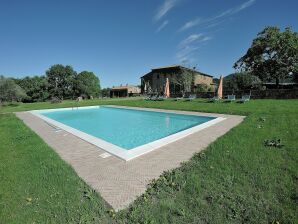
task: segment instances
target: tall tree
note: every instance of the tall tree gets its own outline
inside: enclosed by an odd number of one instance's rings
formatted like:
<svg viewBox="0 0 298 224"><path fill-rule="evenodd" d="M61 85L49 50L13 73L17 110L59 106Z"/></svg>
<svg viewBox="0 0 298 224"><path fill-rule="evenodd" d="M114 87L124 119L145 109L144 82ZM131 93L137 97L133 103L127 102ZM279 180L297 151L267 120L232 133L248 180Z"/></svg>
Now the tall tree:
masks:
<svg viewBox="0 0 298 224"><path fill-rule="evenodd" d="M261 81L258 77L246 72L242 72L240 73L234 73L229 75L225 77L224 78L223 84L223 88L227 90L241 90L256 89L260 89L261 87Z"/></svg>
<svg viewBox="0 0 298 224"><path fill-rule="evenodd" d="M76 76L75 83L76 95L81 96L92 97L90 96L97 97L98 97L100 90L100 83L99 79L93 72L83 71Z"/></svg>
<svg viewBox="0 0 298 224"><path fill-rule="evenodd" d="M62 100L65 98L70 98L74 96L73 92L74 88L73 83L74 85L74 80L77 74L73 69L71 66L64 66L60 64L58 64L51 66L46 72L46 74L49 86L49 91L51 96L53 97L57 97Z"/></svg>
<svg viewBox="0 0 298 224"><path fill-rule="evenodd" d="M193 72L186 70L181 70L181 71L174 74L173 84L174 82L174 84L179 86L181 94L183 95L187 92L191 92L191 86L194 80L194 76Z"/></svg>
<svg viewBox="0 0 298 224"><path fill-rule="evenodd" d="M278 87L280 80L294 74L298 74L298 36L297 32L292 32L290 28L286 28L284 32L281 32L279 28L275 27L266 27L263 31L259 33L253 41L251 46L248 50L246 54L242 57L234 64L234 68L238 69L241 71L249 71L254 75L259 77L262 81L268 81L275 80L277 87Z"/></svg>
<svg viewBox="0 0 298 224"><path fill-rule="evenodd" d="M48 85L47 80L45 76L38 76L28 77L27 75L27 77L19 79L15 79L16 84L17 84L24 89L27 95L28 96L27 101L32 102L44 101L48 99L49 95L48 90Z"/></svg>

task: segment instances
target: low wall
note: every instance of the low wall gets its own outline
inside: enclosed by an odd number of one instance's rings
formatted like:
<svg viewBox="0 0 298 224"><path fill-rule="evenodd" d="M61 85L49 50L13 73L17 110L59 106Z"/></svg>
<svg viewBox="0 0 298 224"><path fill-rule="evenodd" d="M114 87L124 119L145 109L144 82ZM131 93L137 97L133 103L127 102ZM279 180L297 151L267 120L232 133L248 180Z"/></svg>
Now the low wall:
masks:
<svg viewBox="0 0 298 224"><path fill-rule="evenodd" d="M298 89L269 89L265 90L261 90L233 91L223 91L223 95L225 96L230 95L236 95L236 98L241 98L243 94L244 95L248 95L250 94L252 99L298 99ZM213 92L198 92L197 95L198 98L211 98L216 94Z"/></svg>

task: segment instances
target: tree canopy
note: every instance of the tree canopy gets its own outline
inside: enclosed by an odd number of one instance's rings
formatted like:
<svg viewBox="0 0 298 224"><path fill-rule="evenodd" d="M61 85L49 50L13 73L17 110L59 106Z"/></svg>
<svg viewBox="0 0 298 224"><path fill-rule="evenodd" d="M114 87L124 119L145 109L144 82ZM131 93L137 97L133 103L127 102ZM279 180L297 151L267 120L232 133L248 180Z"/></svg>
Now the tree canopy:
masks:
<svg viewBox="0 0 298 224"><path fill-rule="evenodd" d="M68 65L64 66L60 64L58 64L51 66L46 72L46 76L48 81L49 87L49 92L52 97L57 97L62 100L65 98L70 97L74 97L74 81L77 75L77 74L73 69L72 67Z"/></svg>
<svg viewBox="0 0 298 224"><path fill-rule="evenodd" d="M31 102L45 101L46 100L49 98L48 88L48 84L47 80L45 76L35 76L31 77L27 76L28 77L17 79L15 79L15 81L19 86L23 88L27 95L26 101Z"/></svg>
<svg viewBox="0 0 298 224"><path fill-rule="evenodd" d="M25 92L20 86L15 83L13 79L9 78L6 78L2 76L0 76L0 103L6 101L6 102L19 101L26 98L27 96Z"/></svg>
<svg viewBox="0 0 298 224"><path fill-rule="evenodd" d="M100 89L100 83L99 79L93 72L83 71L76 76L76 80L75 89L77 95L80 96L84 96L90 98L91 96L96 97L98 97Z"/></svg>
<svg viewBox="0 0 298 224"><path fill-rule="evenodd" d="M182 72L174 73L175 75L173 81L174 84L179 86L181 94L183 95L188 92L191 92L191 86L194 79L194 75L193 72L184 70Z"/></svg>
<svg viewBox="0 0 298 224"><path fill-rule="evenodd" d="M238 90L258 89L261 88L261 81L258 77L246 72L243 72L239 73L234 73L224 77L223 86L224 89L237 91Z"/></svg>
<svg viewBox="0 0 298 224"><path fill-rule="evenodd" d="M110 96L110 92L111 88L105 88L101 89L101 96L104 97L109 97Z"/></svg>
<svg viewBox="0 0 298 224"><path fill-rule="evenodd" d="M290 28L286 28L284 32L280 31L280 29L276 27L266 27L262 32L258 33L257 37L253 41L251 46L243 57L242 57L234 64L234 68L238 69L241 71L247 71L258 77L263 81L270 81L275 80L277 87L280 81L281 80L289 76L295 76L298 72L298 36L297 32L293 32Z"/></svg>
<svg viewBox="0 0 298 224"><path fill-rule="evenodd" d="M55 98L59 101L66 99L74 98L80 96L87 98L99 96L100 88L100 82L98 77L93 72L85 71L78 74L71 66L67 65L56 64L50 67L46 72L46 76L27 76L23 78L5 78L4 76L0 76L0 101L12 101L33 102L44 101Z"/></svg>

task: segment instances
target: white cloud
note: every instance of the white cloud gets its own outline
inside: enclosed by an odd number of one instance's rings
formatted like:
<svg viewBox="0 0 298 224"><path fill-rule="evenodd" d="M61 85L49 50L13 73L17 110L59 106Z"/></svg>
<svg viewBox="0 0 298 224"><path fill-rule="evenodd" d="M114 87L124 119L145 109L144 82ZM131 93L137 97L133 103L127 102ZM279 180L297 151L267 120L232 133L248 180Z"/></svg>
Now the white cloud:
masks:
<svg viewBox="0 0 298 224"><path fill-rule="evenodd" d="M202 37L202 34L193 34L189 36L185 39L180 42L178 46L181 48L183 48L183 47L188 45L197 40L201 37Z"/></svg>
<svg viewBox="0 0 298 224"><path fill-rule="evenodd" d="M249 1L245 2L242 4L236 7L229 9L214 17L209 20L213 20L227 16L230 16L239 12L247 8L252 5L257 1L255 0L247 0Z"/></svg>
<svg viewBox="0 0 298 224"><path fill-rule="evenodd" d="M226 17L231 16L249 7L255 3L257 1L255 0L249 0L236 7L232 8L229 9L213 17L202 20L201 20L197 18L190 21L189 21L182 26L178 31L183 31L192 27L199 25L208 24L216 22L219 19Z"/></svg>
<svg viewBox="0 0 298 224"><path fill-rule="evenodd" d="M170 21L166 20L157 28L156 32L158 33L159 32L167 26L169 22Z"/></svg>
<svg viewBox="0 0 298 224"><path fill-rule="evenodd" d="M199 46L185 46L185 47L179 50L176 54L176 56L180 62L185 61L183 60L188 60L193 53L194 52L199 49Z"/></svg>
<svg viewBox="0 0 298 224"><path fill-rule="evenodd" d="M246 2L241 5L239 6L241 7L235 8L234 13L236 13L242 10L247 8L248 7L252 5L257 1L255 0L250 0Z"/></svg>
<svg viewBox="0 0 298 224"><path fill-rule="evenodd" d="M206 28L212 28L217 26L223 23L225 21L223 20L216 22L212 22L207 25Z"/></svg>
<svg viewBox="0 0 298 224"><path fill-rule="evenodd" d="M201 33L198 34L192 34L190 35L179 43L178 46L178 50L176 54L177 59L181 62L184 61L191 61L192 59L192 55L200 48L203 43L208 41L209 40L213 38L205 35Z"/></svg>
<svg viewBox="0 0 298 224"><path fill-rule="evenodd" d="M158 8L156 13L154 17L154 20L157 21L159 20L167 14L171 9L175 7L179 0L164 0L164 3Z"/></svg>
<svg viewBox="0 0 298 224"><path fill-rule="evenodd" d="M201 19L200 18L196 18L196 19L189 21L182 26L179 30L180 31L182 31L190 28L197 25L201 22Z"/></svg>
<svg viewBox="0 0 298 224"><path fill-rule="evenodd" d="M196 44L210 40L211 38L210 36L206 36L200 33L198 34L192 34L190 35L179 43L178 47L181 48L183 48L192 44Z"/></svg>

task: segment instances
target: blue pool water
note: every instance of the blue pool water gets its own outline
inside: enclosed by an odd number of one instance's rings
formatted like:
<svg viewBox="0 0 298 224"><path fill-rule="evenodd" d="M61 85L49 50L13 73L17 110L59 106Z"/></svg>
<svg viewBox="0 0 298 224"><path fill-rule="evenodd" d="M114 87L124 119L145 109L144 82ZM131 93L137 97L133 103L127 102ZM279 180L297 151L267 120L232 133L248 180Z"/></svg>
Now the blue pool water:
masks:
<svg viewBox="0 0 298 224"><path fill-rule="evenodd" d="M41 112L42 115L81 131L93 136L101 139L128 150L151 142L165 137L178 132L214 119L214 117L196 116L178 114L159 112L144 111L138 110L117 108L105 107L104 107L69 110L59 110L47 112Z"/></svg>

